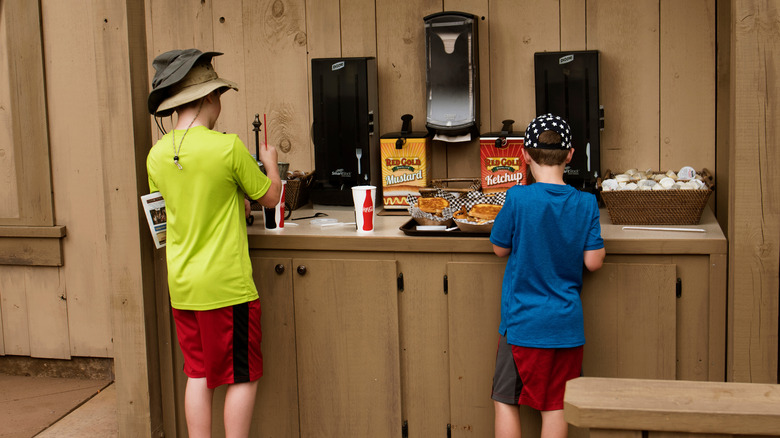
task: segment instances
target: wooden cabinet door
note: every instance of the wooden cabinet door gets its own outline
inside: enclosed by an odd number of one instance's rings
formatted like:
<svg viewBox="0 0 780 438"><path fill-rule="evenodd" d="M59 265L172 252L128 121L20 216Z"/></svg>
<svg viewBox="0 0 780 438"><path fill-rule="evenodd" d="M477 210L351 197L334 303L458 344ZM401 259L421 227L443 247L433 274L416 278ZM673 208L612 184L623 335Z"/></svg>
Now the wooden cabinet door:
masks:
<svg viewBox="0 0 780 438"><path fill-rule="evenodd" d="M397 273L396 262L392 260L359 260L298 258L293 260L295 272L293 276L294 292L300 423L301 437L324 437L400 437L402 426L401 411Z"/></svg>
<svg viewBox="0 0 780 438"><path fill-rule="evenodd" d="M582 295L586 340L583 363L583 375L591 377L606 377L663 379L676 380L676 264L645 264L605 263L599 271L585 274Z"/></svg>
<svg viewBox="0 0 780 438"><path fill-rule="evenodd" d="M494 435L494 410L491 392L499 334L501 287L505 266L505 262L487 263L463 262L452 262L447 264L449 324L450 379L450 400L452 437L488 437Z"/></svg>
<svg viewBox="0 0 780 438"><path fill-rule="evenodd" d="M298 394L295 349L295 326L293 304L292 271L292 260L288 258L274 258L252 257L253 276L260 297L262 338L261 347L263 358L263 376L259 381L250 434L253 437L271 437L294 438L300 436L298 420ZM227 386L223 385L215 389L212 417L212 431L214 437L224 437L223 411L224 407L224 396ZM181 428L186 431L186 425Z"/></svg>

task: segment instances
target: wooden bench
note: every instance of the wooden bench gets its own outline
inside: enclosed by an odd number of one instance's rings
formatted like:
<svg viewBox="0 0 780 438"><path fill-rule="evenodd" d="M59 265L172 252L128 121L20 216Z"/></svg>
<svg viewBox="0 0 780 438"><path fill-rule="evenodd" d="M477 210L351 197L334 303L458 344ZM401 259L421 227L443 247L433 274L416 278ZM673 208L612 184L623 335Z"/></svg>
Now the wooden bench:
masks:
<svg viewBox="0 0 780 438"><path fill-rule="evenodd" d="M590 428L590 437L668 437L672 431L674 437L695 436L699 434L772 436L780 438L780 385L771 384L708 382L600 378L581 377L567 382L564 404L564 414L567 422L581 428Z"/></svg>

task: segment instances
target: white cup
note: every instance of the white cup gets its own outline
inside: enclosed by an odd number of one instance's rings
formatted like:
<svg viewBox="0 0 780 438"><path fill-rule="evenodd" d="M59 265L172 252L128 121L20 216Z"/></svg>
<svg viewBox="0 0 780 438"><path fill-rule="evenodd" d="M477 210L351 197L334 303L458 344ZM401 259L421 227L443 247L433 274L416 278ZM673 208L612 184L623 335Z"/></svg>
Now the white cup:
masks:
<svg viewBox="0 0 780 438"><path fill-rule="evenodd" d="M280 198L276 205L273 208L263 207L263 216L265 229L270 230L274 230L283 229L284 227L285 206L286 180L282 180Z"/></svg>
<svg viewBox="0 0 780 438"><path fill-rule="evenodd" d="M367 233L374 232L375 212L376 186L369 185L353 186L352 188L353 200L355 208L356 224L357 233Z"/></svg>

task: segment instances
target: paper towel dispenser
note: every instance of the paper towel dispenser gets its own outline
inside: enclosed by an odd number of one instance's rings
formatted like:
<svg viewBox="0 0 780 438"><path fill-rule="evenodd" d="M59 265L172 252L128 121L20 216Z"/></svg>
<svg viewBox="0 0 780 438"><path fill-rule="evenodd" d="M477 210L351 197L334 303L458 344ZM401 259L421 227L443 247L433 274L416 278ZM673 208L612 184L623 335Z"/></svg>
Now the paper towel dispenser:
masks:
<svg viewBox="0 0 780 438"><path fill-rule="evenodd" d="M442 12L425 16L427 111L426 128L433 134L452 136L471 134L472 139L479 136L479 123L478 22L477 15L460 12Z"/></svg>
<svg viewBox="0 0 780 438"><path fill-rule="evenodd" d="M540 52L534 54L536 99L536 115L551 113L563 117L572 128L572 140L575 151L573 158L565 170L564 181L580 189L595 190L595 185L600 169L600 132L603 127L603 112L599 103L599 84L598 51L585 51L553 52Z"/></svg>

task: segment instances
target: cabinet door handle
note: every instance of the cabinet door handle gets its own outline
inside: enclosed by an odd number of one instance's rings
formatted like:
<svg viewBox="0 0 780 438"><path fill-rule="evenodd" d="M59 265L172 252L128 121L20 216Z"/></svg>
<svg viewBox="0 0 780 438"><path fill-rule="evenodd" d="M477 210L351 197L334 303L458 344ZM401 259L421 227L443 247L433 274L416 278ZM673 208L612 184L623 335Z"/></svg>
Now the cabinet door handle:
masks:
<svg viewBox="0 0 780 438"><path fill-rule="evenodd" d="M283 274L285 270L285 265L283 264L277 264L275 267L275 272L278 274Z"/></svg>
<svg viewBox="0 0 780 438"><path fill-rule="evenodd" d="M297 267L297 270L298 274L303 275L305 275L307 271L307 270L306 266L302 265L301 265Z"/></svg>

